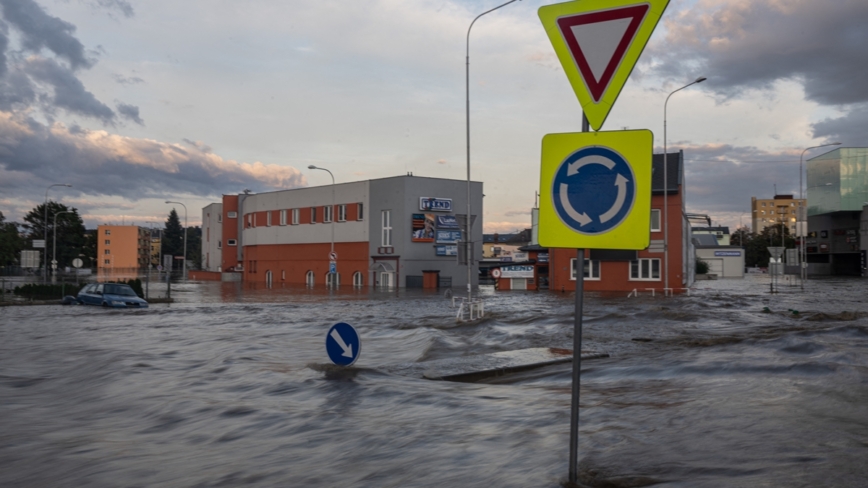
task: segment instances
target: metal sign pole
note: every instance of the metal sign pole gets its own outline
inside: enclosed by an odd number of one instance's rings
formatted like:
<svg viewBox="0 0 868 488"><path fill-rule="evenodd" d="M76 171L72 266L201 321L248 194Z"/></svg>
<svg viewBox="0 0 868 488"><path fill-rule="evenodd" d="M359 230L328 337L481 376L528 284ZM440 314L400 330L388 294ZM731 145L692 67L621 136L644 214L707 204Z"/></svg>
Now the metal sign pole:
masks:
<svg viewBox="0 0 868 488"><path fill-rule="evenodd" d="M584 272L584 249L578 249L576 260L576 279L575 302L574 333L573 350L570 435L569 483L577 485L579 433L580 378L581 368L582 330ZM582 122L582 132L589 132L589 123L587 118L583 113Z"/></svg>

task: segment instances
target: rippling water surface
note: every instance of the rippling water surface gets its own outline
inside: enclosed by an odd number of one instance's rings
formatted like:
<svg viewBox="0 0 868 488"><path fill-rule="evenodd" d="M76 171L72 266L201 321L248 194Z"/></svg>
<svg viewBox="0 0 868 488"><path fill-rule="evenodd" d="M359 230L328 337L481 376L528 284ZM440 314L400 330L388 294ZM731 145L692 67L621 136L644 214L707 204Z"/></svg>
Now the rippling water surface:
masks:
<svg viewBox="0 0 868 488"><path fill-rule="evenodd" d="M568 463L570 364L502 377L486 383L435 382L388 373L390 365L541 346L571 347L573 297L556 293L504 292L486 297L489 318L474 325L457 324L443 296L418 292L377 292L240 289L233 284L186 284L172 291L179 302L134 312L77 306L0 307L0 486L296 486L329 487L451 486L558 487L565 479ZM806 291L787 287L775 297L767 294L768 278L752 276L743 281L700 282L688 298L585 296L585 343L612 356L583 363L581 415L581 480L589 486L866 486L868 468L868 283L856 280L809 281ZM355 369L329 368L324 348L325 333L335 321L348 321L360 331L364 348Z"/></svg>

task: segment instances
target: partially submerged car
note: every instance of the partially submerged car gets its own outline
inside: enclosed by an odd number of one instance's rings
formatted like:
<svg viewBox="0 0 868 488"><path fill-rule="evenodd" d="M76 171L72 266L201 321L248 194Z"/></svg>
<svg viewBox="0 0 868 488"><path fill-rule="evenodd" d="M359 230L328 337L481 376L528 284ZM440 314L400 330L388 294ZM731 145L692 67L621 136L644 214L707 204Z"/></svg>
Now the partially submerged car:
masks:
<svg viewBox="0 0 868 488"><path fill-rule="evenodd" d="M148 303L144 299L140 298L130 286L125 284L105 283L96 283L85 286L78 294L76 298L80 304L120 308L148 308Z"/></svg>

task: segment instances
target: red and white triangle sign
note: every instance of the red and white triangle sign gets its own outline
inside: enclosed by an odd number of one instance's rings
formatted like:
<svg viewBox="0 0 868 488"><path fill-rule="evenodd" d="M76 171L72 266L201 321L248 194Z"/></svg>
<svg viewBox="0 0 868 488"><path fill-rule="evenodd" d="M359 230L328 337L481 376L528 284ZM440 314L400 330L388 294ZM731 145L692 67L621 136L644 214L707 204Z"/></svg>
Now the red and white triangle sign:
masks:
<svg viewBox="0 0 868 488"><path fill-rule="evenodd" d="M557 55L591 125L595 130L599 130L618 96L670 0L582 0L544 6L539 9L539 15Z"/></svg>
<svg viewBox="0 0 868 488"><path fill-rule="evenodd" d="M650 6L645 3L624 8L580 14L558 19L557 23L567 45L572 53L573 57L591 96L596 103L600 101L629 48Z"/></svg>

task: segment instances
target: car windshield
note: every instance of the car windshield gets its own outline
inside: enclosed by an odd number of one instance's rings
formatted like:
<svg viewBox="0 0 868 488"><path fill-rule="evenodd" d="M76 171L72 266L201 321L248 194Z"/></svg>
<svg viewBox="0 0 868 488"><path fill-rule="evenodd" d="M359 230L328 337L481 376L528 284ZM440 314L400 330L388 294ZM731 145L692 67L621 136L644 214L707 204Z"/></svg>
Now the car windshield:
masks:
<svg viewBox="0 0 868 488"><path fill-rule="evenodd" d="M131 287L127 285L105 285L104 293L109 294L123 296L137 296Z"/></svg>

